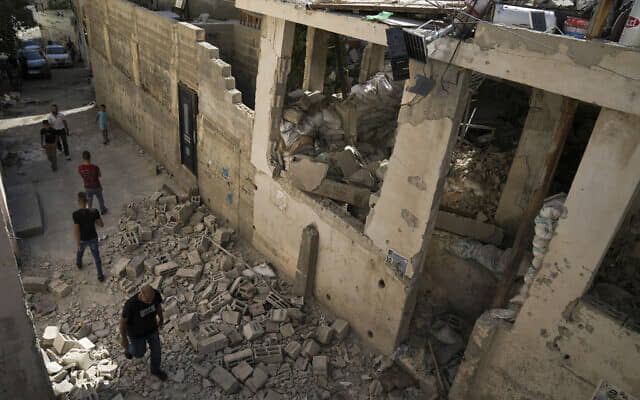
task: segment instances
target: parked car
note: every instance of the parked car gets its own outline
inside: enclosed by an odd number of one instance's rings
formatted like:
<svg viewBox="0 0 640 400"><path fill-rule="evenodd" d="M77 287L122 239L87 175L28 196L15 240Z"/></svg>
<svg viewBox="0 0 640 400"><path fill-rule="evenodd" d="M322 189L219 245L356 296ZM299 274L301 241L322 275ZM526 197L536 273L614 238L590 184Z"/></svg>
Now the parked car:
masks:
<svg viewBox="0 0 640 400"><path fill-rule="evenodd" d="M49 63L43 51L38 48L27 48L29 49L24 49L19 52L19 59L22 70L24 76L32 76L39 75L50 79L51 73Z"/></svg>
<svg viewBox="0 0 640 400"><path fill-rule="evenodd" d="M64 46L60 45L48 45L45 49L47 58L49 62L52 67L61 66L73 66L73 61L71 57Z"/></svg>

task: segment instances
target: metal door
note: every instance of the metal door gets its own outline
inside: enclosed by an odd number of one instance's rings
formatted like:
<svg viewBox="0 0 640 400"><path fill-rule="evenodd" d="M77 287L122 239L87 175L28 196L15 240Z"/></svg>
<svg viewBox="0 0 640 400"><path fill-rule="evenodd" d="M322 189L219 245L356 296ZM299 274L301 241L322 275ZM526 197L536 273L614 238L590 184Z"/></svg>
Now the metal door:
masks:
<svg viewBox="0 0 640 400"><path fill-rule="evenodd" d="M179 83L179 112L180 134L181 162L195 175L197 175L197 125L198 101L196 92Z"/></svg>

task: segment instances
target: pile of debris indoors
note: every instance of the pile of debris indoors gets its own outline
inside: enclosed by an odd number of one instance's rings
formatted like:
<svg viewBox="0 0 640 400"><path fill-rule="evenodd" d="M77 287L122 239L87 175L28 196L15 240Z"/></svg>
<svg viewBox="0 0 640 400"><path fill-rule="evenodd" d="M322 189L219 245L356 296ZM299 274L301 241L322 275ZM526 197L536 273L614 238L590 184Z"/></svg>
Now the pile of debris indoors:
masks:
<svg viewBox="0 0 640 400"><path fill-rule="evenodd" d="M387 163L395 142L397 120L403 89L403 81L392 81L385 73L379 72L365 83L354 85L346 98L339 94L326 97L319 92L296 90L289 93L280 127L281 137L274 153L278 171L284 169L294 185L303 191L334 200L353 216L364 222L369 210L374 204L383 181Z"/></svg>
<svg viewBox="0 0 640 400"><path fill-rule="evenodd" d="M131 202L120 219L118 232L102 239L102 252L108 278L105 290L120 299L113 304L95 304L80 313L77 301L67 310L41 306L47 293L37 293L29 298L39 302L35 309L36 321L59 325L60 331L84 338L79 341L56 331L56 341L60 336L71 349L82 343L96 343L101 353L80 360L76 363L86 371L75 376L77 385L85 375L92 376L94 360L102 383L93 387L101 398L136 398L134 392L151 399L199 398L316 399L367 399L371 398L410 399L424 398L415 381L389 358L372 354L359 346L346 321L328 317L303 298L290 295L290 284L279 279L268 264L258 261L249 265L236 249L244 246L234 239L234 231L223 224L200 202L199 196L180 196L158 192L143 200ZM125 360L117 327L124 300L135 293L145 282L162 292L165 322L160 335L163 351L163 366L168 372L169 382L163 383L149 374L147 364L143 359ZM49 291L59 297L69 296L78 286L71 266L55 267L53 286L43 277L25 277L27 290L32 293ZM54 328L46 328L41 345L46 348ZM69 396L57 386L60 398L80 398ZM99 361L110 353L115 362ZM36 290L31 282L40 279L40 290ZM246 256L260 258L247 249ZM51 377L54 382L60 378L58 372Z"/></svg>

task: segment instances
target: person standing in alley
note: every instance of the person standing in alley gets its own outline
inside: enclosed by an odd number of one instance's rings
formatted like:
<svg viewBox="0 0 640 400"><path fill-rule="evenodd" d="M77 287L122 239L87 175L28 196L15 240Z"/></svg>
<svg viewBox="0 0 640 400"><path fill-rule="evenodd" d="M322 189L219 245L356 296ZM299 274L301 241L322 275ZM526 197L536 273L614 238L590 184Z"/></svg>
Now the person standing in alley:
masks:
<svg viewBox="0 0 640 400"><path fill-rule="evenodd" d="M58 111L58 108L56 104L51 104L51 112L48 116L49 123L59 136L60 142L58 145L58 149L62 150L63 147L66 160L71 160L67 138L70 134L67 122L64 114Z"/></svg>
<svg viewBox="0 0 640 400"><path fill-rule="evenodd" d="M100 107L100 112L99 110L97 114L96 119L99 125L99 129L101 130L103 138L103 144L105 145L109 143L108 132L108 127L109 123L108 121L109 115L106 111L106 107L103 103Z"/></svg>
<svg viewBox="0 0 640 400"><path fill-rule="evenodd" d="M83 180L85 191L87 195L89 208L91 208L93 203L93 196L97 197L99 204L101 213L105 215L108 211L104 204L104 201L102 189L100 181L101 173L99 167L91 163L91 155L89 151L83 151L82 155L83 163L78 166L78 171Z"/></svg>
<svg viewBox="0 0 640 400"><path fill-rule="evenodd" d="M78 204L81 208L76 211L72 215L74 223L74 232L77 244L76 265L79 269L83 269L82 258L86 247L89 247L95 262L99 281L103 282L105 279L102 269L102 265L99 251L98 234L97 236L96 226L103 227L104 225L99 212L95 209L89 207L87 201L87 196L85 192L78 192Z"/></svg>
<svg viewBox="0 0 640 400"><path fill-rule="evenodd" d="M120 327L121 343L125 350L125 357L129 359L133 357L139 358L143 357L146 352L147 343L150 350L150 370L151 374L156 376L164 382L167 378L167 374L160 368L161 364L161 345L159 335L159 329L164 325L163 313L161 305L162 299L160 293L149 285L144 285L139 292L127 300L124 306L119 326Z"/></svg>
<svg viewBox="0 0 640 400"><path fill-rule="evenodd" d="M43 127L40 132L41 136L41 145L44 149L53 171L57 171L57 147L59 138L55 131L51 127L48 120L43 120L42 123Z"/></svg>

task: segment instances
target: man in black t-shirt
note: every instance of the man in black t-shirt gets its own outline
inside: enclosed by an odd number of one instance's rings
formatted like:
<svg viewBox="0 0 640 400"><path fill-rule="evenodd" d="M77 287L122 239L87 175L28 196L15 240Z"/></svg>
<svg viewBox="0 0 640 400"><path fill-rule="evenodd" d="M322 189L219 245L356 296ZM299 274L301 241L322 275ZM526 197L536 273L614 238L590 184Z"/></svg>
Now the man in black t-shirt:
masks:
<svg viewBox="0 0 640 400"><path fill-rule="evenodd" d="M150 361L150 369L151 373L163 381L167 379L167 374L160 368L161 360L161 348L159 336L159 329L164 323L161 304L162 300L160 293L149 285L146 285L141 288L140 292L128 299L124 306L120 323L121 343L125 350L125 356L129 359L133 357L140 358L145 355L147 343L151 352Z"/></svg>
<svg viewBox="0 0 640 400"><path fill-rule="evenodd" d="M80 270L82 267L82 258L86 247L89 247L96 263L97 272L99 281L103 282L105 278L103 274L101 260L99 250L98 236L96 230L96 225L103 228L104 224L97 209L88 208L87 196L85 192L78 192L78 204L81 208L73 213L74 230L77 246L76 265Z"/></svg>
<svg viewBox="0 0 640 400"><path fill-rule="evenodd" d="M41 136L41 145L45 150L48 160L50 161L52 170L55 171L57 170L57 154L56 147L59 141L59 137L55 131L51 127L48 120L43 120L42 123L43 127L40 132Z"/></svg>

